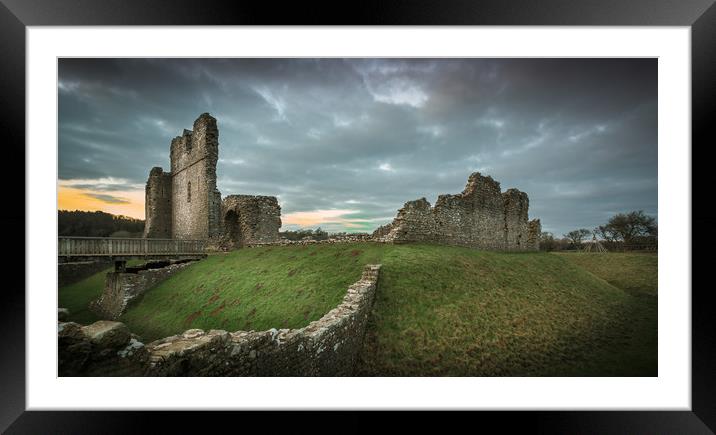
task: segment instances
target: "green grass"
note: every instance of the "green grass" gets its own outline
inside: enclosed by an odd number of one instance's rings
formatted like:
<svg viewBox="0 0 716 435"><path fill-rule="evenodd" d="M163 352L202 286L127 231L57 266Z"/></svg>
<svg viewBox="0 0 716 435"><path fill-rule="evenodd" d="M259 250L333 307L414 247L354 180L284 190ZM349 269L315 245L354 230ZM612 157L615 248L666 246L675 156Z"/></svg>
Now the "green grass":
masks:
<svg viewBox="0 0 716 435"><path fill-rule="evenodd" d="M88 324L100 320L95 314L88 309L88 303L99 298L104 287L106 273L113 270L113 265L106 269L89 277L75 283L59 288L58 297L59 307L66 308L71 312L68 320L82 324ZM131 260L126 263L130 266L134 266L144 263L138 260Z"/></svg>
<svg viewBox="0 0 716 435"><path fill-rule="evenodd" d="M656 376L656 348L635 346L653 332L643 328L633 329L630 316L641 315L634 297L564 257L545 253L507 253L483 252L452 247L409 245L388 251L383 259L384 266L373 315L370 319L366 343L358 369L361 375L430 376L627 376ZM635 268L630 273L652 273Z"/></svg>
<svg viewBox="0 0 716 435"><path fill-rule="evenodd" d="M656 253L611 253L601 254L572 252L574 253L561 253L557 254L585 269L615 286L635 295L647 295L656 296L658 287L658 257Z"/></svg>
<svg viewBox="0 0 716 435"><path fill-rule="evenodd" d="M225 254L212 255L161 283L130 308L120 319L145 340L149 341L185 331L190 328L236 330L264 330L272 328L298 328L318 319L337 305L343 298L349 285L358 280L365 264L379 261L385 246L375 244L336 244L329 245L269 247L242 249Z"/></svg>
<svg viewBox="0 0 716 435"><path fill-rule="evenodd" d="M656 257L637 254L572 254L484 252L457 247L426 245L393 245L360 243L254 248L214 255L193 265L152 289L120 318L146 342L192 328L238 330L303 327L337 306L349 285L358 279L365 263L383 263L380 282L356 375L370 376L656 376Z"/></svg>
<svg viewBox="0 0 716 435"><path fill-rule="evenodd" d="M578 253L557 254L576 264L613 285L624 290L631 296L626 307L623 324L612 341L612 346L606 349L595 361L601 361L601 365L610 367L615 375L634 376L657 376L658 322L658 257L656 253L616 253L600 254ZM590 373L604 371L603 367L593 364L583 367Z"/></svg>

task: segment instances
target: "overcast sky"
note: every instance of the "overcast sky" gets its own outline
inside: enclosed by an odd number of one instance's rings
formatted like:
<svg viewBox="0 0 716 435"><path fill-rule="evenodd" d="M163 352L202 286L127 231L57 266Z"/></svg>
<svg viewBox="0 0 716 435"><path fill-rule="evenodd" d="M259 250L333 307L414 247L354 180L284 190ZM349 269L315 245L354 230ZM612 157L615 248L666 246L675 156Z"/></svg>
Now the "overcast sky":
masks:
<svg viewBox="0 0 716 435"><path fill-rule="evenodd" d="M169 170L169 143L205 111L217 118L219 133L218 187L223 196L231 194L277 195L282 209L283 229L317 225L330 231L368 231L391 220L404 202L424 197L433 204L440 193L461 193L471 172L478 171L500 182L503 190L514 187L529 194L531 218L541 218L543 229L559 235L576 228L594 228L616 213L640 210L657 217L657 61L653 59L60 59L59 64L59 208L101 210L144 218L144 184L153 165Z"/></svg>

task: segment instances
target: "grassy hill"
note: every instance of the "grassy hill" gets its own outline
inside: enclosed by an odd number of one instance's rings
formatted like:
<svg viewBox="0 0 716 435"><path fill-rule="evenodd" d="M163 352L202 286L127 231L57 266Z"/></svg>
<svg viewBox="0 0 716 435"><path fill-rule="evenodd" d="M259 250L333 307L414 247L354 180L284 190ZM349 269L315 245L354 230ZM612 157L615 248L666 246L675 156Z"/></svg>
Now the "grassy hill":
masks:
<svg viewBox="0 0 716 435"><path fill-rule="evenodd" d="M130 308L120 319L146 340L157 339L193 328L235 330L264 330L272 328L300 328L321 317L337 305L343 299L348 286L359 279L364 265L380 261L385 247L377 244L354 245L336 244L335 245L268 247L236 250L229 253L212 255L168 279L144 295L143 299Z"/></svg>
<svg viewBox="0 0 716 435"><path fill-rule="evenodd" d="M544 253L502 253L474 251L460 248L411 245L387 251L383 261L382 279L358 372L363 375L432 376L656 376L656 307L611 284L591 270L601 269L592 264L584 268L590 257L602 257L592 261L599 265L613 254L573 257ZM628 272L640 280L643 274L657 274L655 268L633 266Z"/></svg>
<svg viewBox="0 0 716 435"><path fill-rule="evenodd" d="M641 253L637 252L623 253L609 253L605 255L598 255L581 252L565 252L556 254L576 264L603 279L609 283L634 295L643 296L657 296L658 282L658 256L654 253Z"/></svg>
<svg viewBox="0 0 716 435"><path fill-rule="evenodd" d="M592 363L590 373L603 372L608 365L614 375L635 376L642 376L646 373L652 376L657 376L658 315L658 256L654 253L611 253L607 254L569 253L560 253L559 255L630 294L629 303L623 321L624 325L618 331L621 335L613 341L614 347L606 347L600 359Z"/></svg>
<svg viewBox="0 0 716 435"><path fill-rule="evenodd" d="M212 256L193 265L153 289L127 311L120 320L147 341L193 328L237 330L302 327L317 319L339 303L349 285L358 279L364 264L382 262L381 278L357 374L365 376L496 376L564 376L603 375L656 376L656 256L639 258L615 257L623 254L571 254L482 252L464 248L428 245L393 245L360 243L348 244L252 248Z"/></svg>

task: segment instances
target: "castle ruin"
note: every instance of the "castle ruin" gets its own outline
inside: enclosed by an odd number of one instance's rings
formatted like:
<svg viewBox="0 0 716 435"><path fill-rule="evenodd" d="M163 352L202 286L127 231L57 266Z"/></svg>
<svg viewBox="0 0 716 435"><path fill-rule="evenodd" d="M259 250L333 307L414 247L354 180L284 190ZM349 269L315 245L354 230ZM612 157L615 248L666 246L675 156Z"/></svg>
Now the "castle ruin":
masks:
<svg viewBox="0 0 716 435"><path fill-rule="evenodd" d="M161 167L151 168L146 187L146 216L144 238L153 238L209 240L211 245L227 249L280 242L281 209L275 196L230 195L222 199L216 185L216 167L218 160L219 137L216 119L204 112L194 123L193 130L185 130L171 141L170 155L171 171L165 173ZM462 246L487 250L514 251L538 251L541 226L539 219L528 221L529 200L527 194L516 189L501 192L499 182L476 172L470 175L467 185L462 193L440 195L434 207L424 198L406 202L392 222L375 230L371 237L374 241L396 243L422 242Z"/></svg>
<svg viewBox="0 0 716 435"><path fill-rule="evenodd" d="M516 189L510 189L503 193L498 182L489 177L476 172L470 175L467 185L462 193L440 195L434 207L424 198L408 202L399 210L396 218L390 223L375 230L372 237L377 241L397 243L421 242L463 246L488 250L517 251L534 251L539 249L539 236L542 228L539 219L528 221L529 200L527 194Z"/></svg>
<svg viewBox="0 0 716 435"><path fill-rule="evenodd" d="M193 130L185 130L171 141L170 152L170 172L164 172L161 167L152 167L146 186L144 238L153 238L210 240L219 246L234 248L251 244L278 242L279 236L278 231L281 225L279 204L274 196L230 195L223 200L216 184L216 167L218 160L219 136L216 119L204 112L194 121Z"/></svg>

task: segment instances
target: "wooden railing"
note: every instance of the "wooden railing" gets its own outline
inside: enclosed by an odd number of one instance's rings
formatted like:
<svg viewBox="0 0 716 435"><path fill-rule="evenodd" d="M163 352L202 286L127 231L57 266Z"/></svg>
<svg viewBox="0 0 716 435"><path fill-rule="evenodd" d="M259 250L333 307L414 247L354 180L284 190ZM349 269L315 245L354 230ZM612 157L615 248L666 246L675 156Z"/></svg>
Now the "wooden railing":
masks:
<svg viewBox="0 0 716 435"><path fill-rule="evenodd" d="M184 255L205 254L206 240L160 239L128 238L75 237L58 237L58 256L119 256Z"/></svg>

